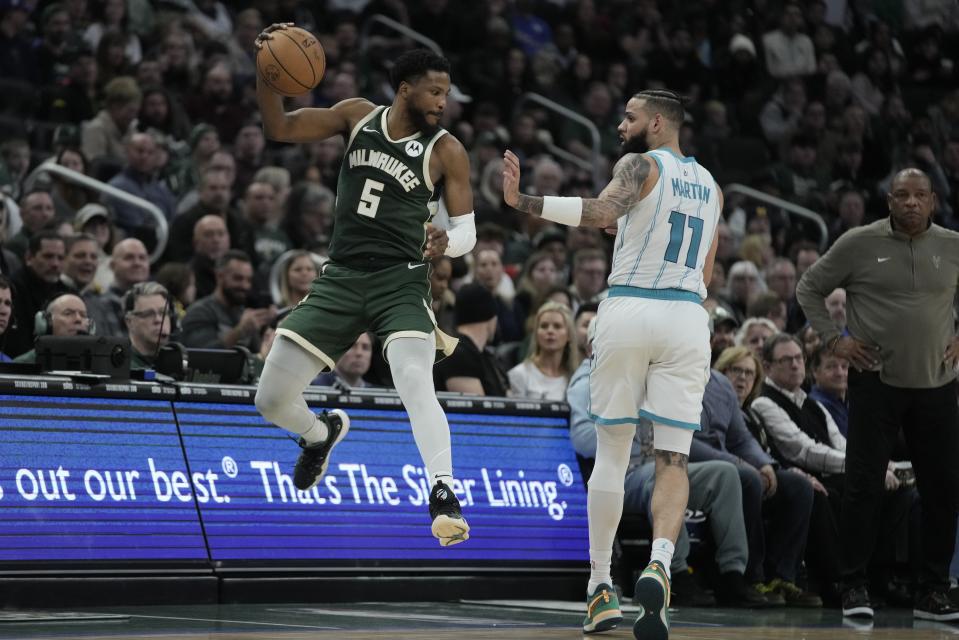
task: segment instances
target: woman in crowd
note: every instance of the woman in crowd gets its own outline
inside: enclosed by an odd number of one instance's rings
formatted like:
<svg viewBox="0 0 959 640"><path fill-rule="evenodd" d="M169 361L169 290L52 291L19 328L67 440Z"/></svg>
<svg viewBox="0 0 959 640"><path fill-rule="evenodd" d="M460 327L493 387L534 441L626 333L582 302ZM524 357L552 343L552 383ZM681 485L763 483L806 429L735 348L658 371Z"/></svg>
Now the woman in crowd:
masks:
<svg viewBox="0 0 959 640"><path fill-rule="evenodd" d="M546 302L537 311L533 328L534 336L530 352L526 359L508 372L510 388L514 396L560 401L565 400L566 390L569 378L578 366L581 358L575 343L573 321L570 308L554 302Z"/></svg>
<svg viewBox="0 0 959 640"><path fill-rule="evenodd" d="M311 282L318 276L318 270L315 259L310 252L303 250L294 250L281 273L280 284L281 299L278 306L282 308L294 306L308 294Z"/></svg>

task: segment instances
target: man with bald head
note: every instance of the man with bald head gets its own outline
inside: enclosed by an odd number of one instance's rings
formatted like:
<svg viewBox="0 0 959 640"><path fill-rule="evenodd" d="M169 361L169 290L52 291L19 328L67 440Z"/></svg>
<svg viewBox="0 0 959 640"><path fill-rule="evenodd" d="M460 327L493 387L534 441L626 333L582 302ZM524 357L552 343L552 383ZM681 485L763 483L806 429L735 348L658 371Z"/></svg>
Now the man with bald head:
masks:
<svg viewBox="0 0 959 640"><path fill-rule="evenodd" d="M895 174L887 198L889 217L846 231L826 254L805 272L796 291L800 304L829 351L850 361L848 381L849 417L846 457L846 489L843 496L841 523L843 594L843 614L871 618L874 613L867 588L866 568L874 549L886 468L901 429L909 451L922 501L921 545L924 557L912 559L920 577L914 609L915 618L959 622L959 610L946 595L959 515L959 411L956 400L956 378L959 367L959 339L954 331L953 306L959 280L959 234L931 222L938 203L928 175L911 167ZM838 329L827 308L826 298L839 287L846 290L846 331Z"/></svg>
<svg viewBox="0 0 959 640"><path fill-rule="evenodd" d="M52 298L45 306L43 312L43 317L46 328L46 335L65 337L90 333L91 321L88 315L86 306L82 298L72 293L64 293ZM15 358L13 362L24 363L36 363L36 351L32 349ZM34 335L35 340L40 335Z"/></svg>
<svg viewBox="0 0 959 640"><path fill-rule="evenodd" d="M124 318L123 297L133 284L148 281L150 273L149 258L145 245L139 239L128 238L118 243L114 247L109 264L113 277L113 282L105 293L87 297L87 304L91 318L95 321L98 335L109 336L127 336L127 328Z"/></svg>
<svg viewBox="0 0 959 640"><path fill-rule="evenodd" d="M196 223L193 230L193 258L191 262L195 277L197 299L212 294L216 286L216 263L230 248L230 236L226 223L222 217L215 215L207 215L200 218Z"/></svg>
<svg viewBox="0 0 959 640"><path fill-rule="evenodd" d="M172 220L176 207L176 198L168 186L158 178L160 152L156 141L152 134L138 132L129 136L125 142L126 161L121 171L109 181L109 184L130 194L144 199L159 207L168 221ZM114 223L129 236L139 238L148 243L155 242L156 219L145 210L115 198L108 198L105 203L114 211Z"/></svg>

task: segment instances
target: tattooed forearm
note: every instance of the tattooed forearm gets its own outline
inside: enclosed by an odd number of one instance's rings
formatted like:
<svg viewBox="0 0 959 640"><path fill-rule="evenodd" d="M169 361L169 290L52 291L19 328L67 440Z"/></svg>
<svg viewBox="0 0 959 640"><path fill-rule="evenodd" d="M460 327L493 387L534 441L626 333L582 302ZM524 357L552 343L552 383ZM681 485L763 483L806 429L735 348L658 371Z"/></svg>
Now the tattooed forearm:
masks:
<svg viewBox="0 0 959 640"><path fill-rule="evenodd" d="M687 455L671 451L659 450L655 451L658 466L674 466L679 467L685 471L688 467L688 457Z"/></svg>
<svg viewBox="0 0 959 640"><path fill-rule="evenodd" d="M619 160L613 170L613 178L597 199L583 199L583 213L581 226L609 227L620 217L626 214L630 208L640 200L643 186L651 170L650 161L640 154L630 153Z"/></svg>
<svg viewBox="0 0 959 640"><path fill-rule="evenodd" d="M537 216L542 216L544 198L536 196L530 196L523 194L519 194L518 201L515 209Z"/></svg>

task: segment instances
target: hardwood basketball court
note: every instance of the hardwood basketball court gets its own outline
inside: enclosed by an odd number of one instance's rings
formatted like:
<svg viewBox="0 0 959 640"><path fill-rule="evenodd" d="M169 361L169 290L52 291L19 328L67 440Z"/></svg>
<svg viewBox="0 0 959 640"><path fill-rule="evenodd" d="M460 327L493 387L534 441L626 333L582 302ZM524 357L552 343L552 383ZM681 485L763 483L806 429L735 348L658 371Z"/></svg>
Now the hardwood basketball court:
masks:
<svg viewBox="0 0 959 640"><path fill-rule="evenodd" d="M584 638L579 626L582 616L581 603L549 601L464 601L457 602L298 604L195 606L116 607L68 610L78 615L73 619L64 611L29 611L25 616L9 610L0 615L0 639L109 640L147 638L154 640L397 640L428 638L432 640L560 640ZM909 610L880 611L873 625L845 622L838 610L805 611L784 609L767 611L719 609L686 609L673 611L671 640L861 640L865 639L908 640L956 640L959 636L959 626L913 620ZM632 639L631 623L633 607L627 606L627 624L616 631L588 636L593 639Z"/></svg>

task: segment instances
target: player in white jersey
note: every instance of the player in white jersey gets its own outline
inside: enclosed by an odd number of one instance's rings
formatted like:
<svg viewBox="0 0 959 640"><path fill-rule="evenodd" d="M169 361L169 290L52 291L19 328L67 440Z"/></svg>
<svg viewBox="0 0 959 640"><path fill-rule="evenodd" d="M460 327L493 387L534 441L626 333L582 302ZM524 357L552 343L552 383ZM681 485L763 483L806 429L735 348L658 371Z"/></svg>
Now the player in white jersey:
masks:
<svg viewBox="0 0 959 640"><path fill-rule="evenodd" d="M701 305L712 273L716 249L716 230L723 204L722 194L709 172L679 151L678 132L685 116L681 97L670 91L640 91L628 101L619 130L625 155L616 163L611 181L597 198L535 197L519 193L520 169L516 155L506 150L503 187L505 203L519 210L565 225L599 227L616 233L608 298L599 305L590 378L590 413L597 426L597 453L588 493L591 574L587 592L587 615L583 625L584 633L612 629L623 619L610 575L612 545L622 512L625 479L634 433L641 417L653 421L656 453L656 481L651 505L654 537L651 560L636 585L636 595L643 607L633 629L637 639L652 640L668 638L669 567L676 539L683 522L688 498L687 462L693 431L699 429L703 394L709 374L710 357L708 315Z"/></svg>

